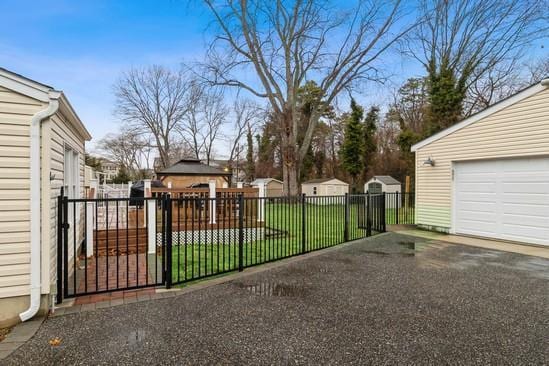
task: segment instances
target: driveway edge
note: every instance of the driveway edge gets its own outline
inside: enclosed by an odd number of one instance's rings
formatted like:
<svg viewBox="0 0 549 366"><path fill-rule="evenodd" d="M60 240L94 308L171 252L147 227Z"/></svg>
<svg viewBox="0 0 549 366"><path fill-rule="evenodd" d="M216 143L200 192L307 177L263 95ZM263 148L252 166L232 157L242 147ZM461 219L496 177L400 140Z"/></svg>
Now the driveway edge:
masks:
<svg viewBox="0 0 549 366"><path fill-rule="evenodd" d="M218 277L202 279L188 285L182 288L174 288L170 289L160 288L156 288L156 293L129 298L111 300L94 303L79 305L74 305L74 300L66 306L62 306L55 309L49 316L54 317L112 307L131 303L154 300L182 295L243 278L259 273L267 271L332 252L340 250L359 241L368 241L391 233L385 232L368 237L346 242L338 245L275 261L246 268L244 271L227 274L223 274Z"/></svg>
<svg viewBox="0 0 549 366"><path fill-rule="evenodd" d="M4 359L17 349L28 340L33 337L46 317L44 316L40 316L25 322L17 324L12 330L0 344L0 360Z"/></svg>

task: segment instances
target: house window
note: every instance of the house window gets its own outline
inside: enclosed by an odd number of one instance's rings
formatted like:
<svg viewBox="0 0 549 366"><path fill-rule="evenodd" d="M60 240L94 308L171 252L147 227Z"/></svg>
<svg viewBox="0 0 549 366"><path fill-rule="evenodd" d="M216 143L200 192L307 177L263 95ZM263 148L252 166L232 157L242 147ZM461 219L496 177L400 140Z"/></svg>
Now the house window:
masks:
<svg viewBox="0 0 549 366"><path fill-rule="evenodd" d="M315 185L313 188L313 195L317 195L317 188Z"/></svg>
<svg viewBox="0 0 549 366"><path fill-rule="evenodd" d="M79 198L79 157L78 153L69 147L65 147L64 158L64 192L67 197L71 199Z"/></svg>
<svg viewBox="0 0 549 366"><path fill-rule="evenodd" d="M80 198L79 187L80 183L79 164L79 153L66 145L64 153L64 195L70 199ZM75 214L74 209L77 213L79 209L79 204L75 204L69 203L67 215L70 224L75 224Z"/></svg>

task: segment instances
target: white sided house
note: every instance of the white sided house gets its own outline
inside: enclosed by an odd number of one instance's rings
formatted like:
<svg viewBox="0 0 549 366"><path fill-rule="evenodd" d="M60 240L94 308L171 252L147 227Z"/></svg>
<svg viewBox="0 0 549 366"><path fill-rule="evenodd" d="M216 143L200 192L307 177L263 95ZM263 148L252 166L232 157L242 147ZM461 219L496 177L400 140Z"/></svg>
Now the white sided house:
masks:
<svg viewBox="0 0 549 366"><path fill-rule="evenodd" d="M56 286L57 220L57 199L63 186L67 197L82 197L84 186L84 143L92 138L62 92L4 69L0 68L0 310L0 328L31 318L39 311L45 312L53 302ZM81 234L80 215L75 212L69 220L76 230L77 235Z"/></svg>
<svg viewBox="0 0 549 366"><path fill-rule="evenodd" d="M510 97L414 145L412 149L416 154L416 224L425 228L458 234L499 239L541 245L549 245L549 78L525 89Z"/></svg>
<svg viewBox="0 0 549 366"><path fill-rule="evenodd" d="M308 196L329 196L344 195L349 192L349 184L338 179L334 178L325 178L321 179L315 179L307 181L302 183L302 192Z"/></svg>

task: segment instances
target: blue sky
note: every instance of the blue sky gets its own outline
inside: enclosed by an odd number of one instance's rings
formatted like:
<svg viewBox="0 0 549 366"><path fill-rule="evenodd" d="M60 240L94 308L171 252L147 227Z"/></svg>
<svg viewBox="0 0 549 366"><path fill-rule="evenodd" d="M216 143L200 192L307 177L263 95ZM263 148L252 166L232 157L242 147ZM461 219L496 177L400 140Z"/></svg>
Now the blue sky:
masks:
<svg viewBox="0 0 549 366"><path fill-rule="evenodd" d="M57 0L53 1L1 0L0 5L0 20L2 27L0 34L0 66L65 91L77 112L95 138L101 138L105 133L117 130L116 121L112 114L113 102L112 85L121 73L133 66L141 66L155 63L176 67L183 60L200 59L205 41L204 32L208 24L198 9L190 9L184 0L152 1L124 1L104 0L82 1Z"/></svg>
<svg viewBox="0 0 549 366"><path fill-rule="evenodd" d="M13 0L0 0L0 23L2 27L0 34L0 66L16 72L64 91L93 136L95 141L110 132L116 132L119 125L112 113L114 104L112 86L122 72L134 67L160 64L176 68L183 61L189 62L200 60L209 39L207 16L197 2L185 0ZM396 77L394 82L399 83L408 77L422 73L421 68L409 60L392 56L387 58L388 67ZM390 89L396 87L394 83L382 88L378 85L365 86L365 95L359 97L358 101L363 104L385 104L389 101Z"/></svg>

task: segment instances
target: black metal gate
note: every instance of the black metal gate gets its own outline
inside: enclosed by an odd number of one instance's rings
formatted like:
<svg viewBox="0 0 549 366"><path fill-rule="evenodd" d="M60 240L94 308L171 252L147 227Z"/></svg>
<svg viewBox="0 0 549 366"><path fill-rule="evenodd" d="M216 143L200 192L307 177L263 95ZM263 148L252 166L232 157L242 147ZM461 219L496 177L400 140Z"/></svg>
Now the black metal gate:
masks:
<svg viewBox="0 0 549 366"><path fill-rule="evenodd" d="M187 194L164 193L152 198L70 199L61 195L58 199L58 228L57 299L117 291L179 284L325 248L386 231L386 195L360 194L333 196L263 197L245 197L241 194L212 197L205 195L191 195Z"/></svg>
<svg viewBox="0 0 549 366"><path fill-rule="evenodd" d="M58 208L57 299L58 303L64 298L157 286L165 284L166 266L166 238L170 235L164 235L172 229L165 219L169 210L164 209L166 197L148 198L70 199L64 196L58 196ZM151 221L150 214L155 216Z"/></svg>

